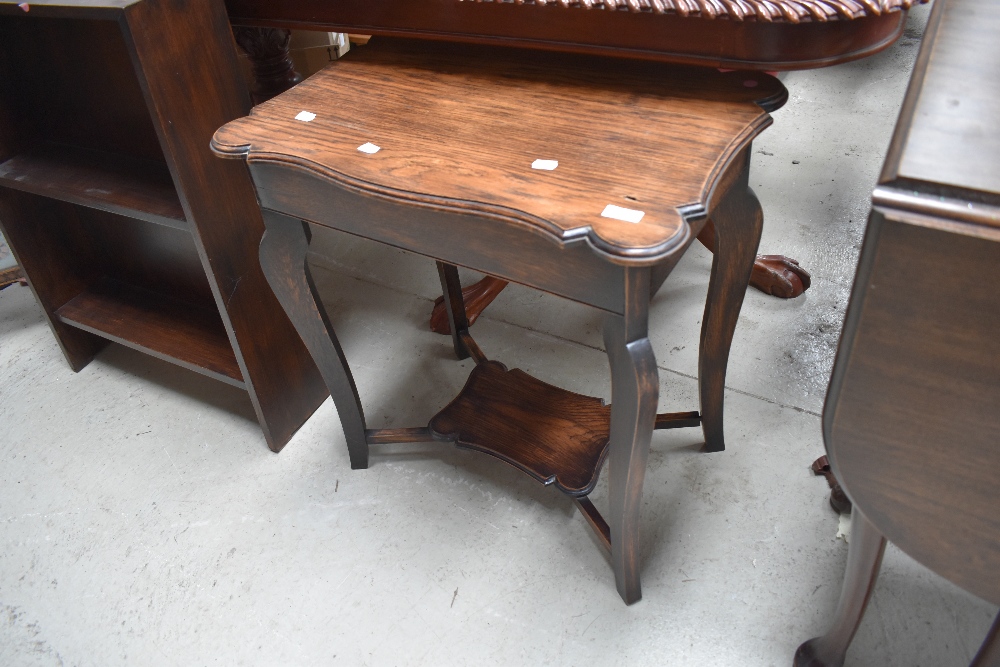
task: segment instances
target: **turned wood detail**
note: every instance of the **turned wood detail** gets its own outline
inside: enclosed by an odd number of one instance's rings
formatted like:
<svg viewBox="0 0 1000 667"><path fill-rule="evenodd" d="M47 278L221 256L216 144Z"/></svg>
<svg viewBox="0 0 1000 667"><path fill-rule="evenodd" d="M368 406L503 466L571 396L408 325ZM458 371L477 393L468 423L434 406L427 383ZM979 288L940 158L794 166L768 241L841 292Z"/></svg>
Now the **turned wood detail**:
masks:
<svg viewBox="0 0 1000 667"><path fill-rule="evenodd" d="M657 14L676 14L683 17L707 19L753 20L798 23L806 21L816 21L821 22L858 19L868 16L877 16L896 11L903 11L929 0L740 0L736 2L721 2L717 0L512 0L512 4L544 7L598 9L613 11L645 12ZM495 0L457 0L457 2L492 2Z"/></svg>
<svg viewBox="0 0 1000 667"><path fill-rule="evenodd" d="M294 68L289 49L291 33L288 29L260 27L234 26L233 31L235 41L250 59L255 82L251 92L255 105L266 101L283 92L302 81L302 77Z"/></svg>

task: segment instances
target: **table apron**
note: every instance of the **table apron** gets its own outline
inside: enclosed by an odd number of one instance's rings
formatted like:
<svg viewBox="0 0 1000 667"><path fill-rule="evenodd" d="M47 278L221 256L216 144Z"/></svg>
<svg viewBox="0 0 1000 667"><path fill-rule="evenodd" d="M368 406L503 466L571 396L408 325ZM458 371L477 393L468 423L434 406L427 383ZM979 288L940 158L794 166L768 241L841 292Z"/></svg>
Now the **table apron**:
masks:
<svg viewBox="0 0 1000 667"><path fill-rule="evenodd" d="M267 162L251 162L250 166L261 207L315 224L377 241L438 260L495 276L618 314L624 314L624 283L627 267L613 263L602 256L583 238L562 241L525 223L521 224L502 223L483 215L442 210L363 193L301 170Z"/></svg>

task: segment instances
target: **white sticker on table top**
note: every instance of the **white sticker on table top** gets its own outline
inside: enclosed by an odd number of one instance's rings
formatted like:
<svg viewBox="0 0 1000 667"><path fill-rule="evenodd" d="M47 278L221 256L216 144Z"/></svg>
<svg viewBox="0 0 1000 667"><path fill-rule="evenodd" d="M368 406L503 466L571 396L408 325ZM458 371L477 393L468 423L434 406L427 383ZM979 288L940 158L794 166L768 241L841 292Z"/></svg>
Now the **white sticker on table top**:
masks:
<svg viewBox="0 0 1000 667"><path fill-rule="evenodd" d="M644 211L636 210L608 204L603 211L601 216L633 223L637 223L644 217Z"/></svg>
<svg viewBox="0 0 1000 667"><path fill-rule="evenodd" d="M364 153L368 154L372 154L376 153L382 149L380 147L372 143L368 142L358 147L357 150Z"/></svg>
<svg viewBox="0 0 1000 667"><path fill-rule="evenodd" d="M303 110L298 113L294 119L305 122L310 122L316 118L316 114L308 111Z"/></svg>
<svg viewBox="0 0 1000 667"><path fill-rule="evenodd" d="M542 170L555 170L558 166L558 160L535 159L531 165L531 169Z"/></svg>

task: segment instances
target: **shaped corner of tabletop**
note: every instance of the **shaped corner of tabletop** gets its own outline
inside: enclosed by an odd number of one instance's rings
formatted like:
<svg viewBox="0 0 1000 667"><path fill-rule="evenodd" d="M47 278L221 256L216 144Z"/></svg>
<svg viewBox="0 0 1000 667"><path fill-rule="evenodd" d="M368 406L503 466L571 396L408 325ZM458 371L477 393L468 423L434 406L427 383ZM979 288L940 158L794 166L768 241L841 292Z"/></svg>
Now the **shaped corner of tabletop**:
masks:
<svg viewBox="0 0 1000 667"><path fill-rule="evenodd" d="M775 103L788 95L780 81L768 75L512 49L412 43L405 40L382 40L382 50L367 45L360 56L340 60L288 91L254 108L251 115L228 123L216 132L211 147L219 156L244 159L253 166L295 171L314 179L403 204L476 215L533 228L563 245L583 238L611 261L633 265L654 264L686 246L692 236L689 224L708 215L717 188L752 141L771 121L759 100Z"/></svg>

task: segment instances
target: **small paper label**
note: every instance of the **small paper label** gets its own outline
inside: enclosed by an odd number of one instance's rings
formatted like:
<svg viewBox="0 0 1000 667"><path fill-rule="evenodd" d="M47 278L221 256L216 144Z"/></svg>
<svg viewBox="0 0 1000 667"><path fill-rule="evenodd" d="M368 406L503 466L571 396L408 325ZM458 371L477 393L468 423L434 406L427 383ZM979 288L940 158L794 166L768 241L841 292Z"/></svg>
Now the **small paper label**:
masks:
<svg viewBox="0 0 1000 667"><path fill-rule="evenodd" d="M372 154L376 153L382 149L378 146L369 142L362 145L357 148L358 151L368 154Z"/></svg>
<svg viewBox="0 0 1000 667"><path fill-rule="evenodd" d="M558 166L558 160L553 160L535 159L531 166L532 169L541 170L555 170Z"/></svg>
<svg viewBox="0 0 1000 667"><path fill-rule="evenodd" d="M305 122L310 122L316 118L316 114L308 111L303 110L296 115L294 119Z"/></svg>
<svg viewBox="0 0 1000 667"><path fill-rule="evenodd" d="M602 217L606 217L620 220L632 223L637 223L644 217L644 211L634 210L610 204L605 207L602 213Z"/></svg>

